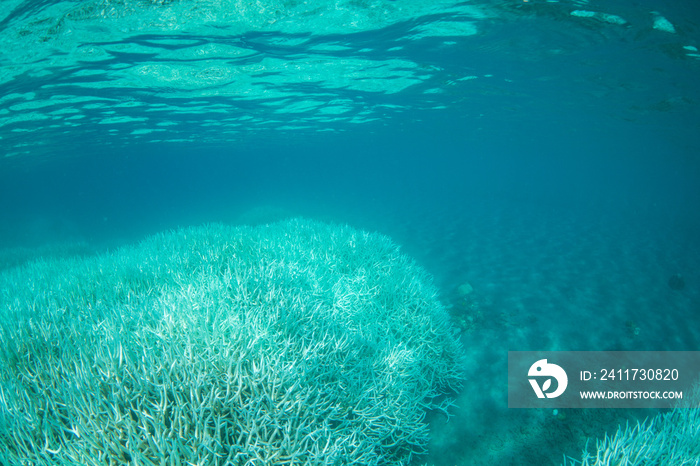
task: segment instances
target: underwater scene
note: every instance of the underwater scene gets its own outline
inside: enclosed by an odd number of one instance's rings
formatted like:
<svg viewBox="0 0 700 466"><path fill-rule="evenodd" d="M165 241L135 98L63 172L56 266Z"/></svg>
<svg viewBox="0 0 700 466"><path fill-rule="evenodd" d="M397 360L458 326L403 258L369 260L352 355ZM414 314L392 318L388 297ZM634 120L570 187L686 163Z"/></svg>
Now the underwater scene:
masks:
<svg viewBox="0 0 700 466"><path fill-rule="evenodd" d="M531 466L700 465L700 363L679 371L689 388L673 404L599 408L561 407L545 399L535 407L514 407L509 397L511 358L517 352L571 352L681 355L700 353L700 5L690 0L0 0L0 466L97 465L224 465ZM547 379L529 379L530 398L554 398L567 387L555 373ZM568 371L569 389L589 376ZM604 368L621 377L631 366Z"/></svg>

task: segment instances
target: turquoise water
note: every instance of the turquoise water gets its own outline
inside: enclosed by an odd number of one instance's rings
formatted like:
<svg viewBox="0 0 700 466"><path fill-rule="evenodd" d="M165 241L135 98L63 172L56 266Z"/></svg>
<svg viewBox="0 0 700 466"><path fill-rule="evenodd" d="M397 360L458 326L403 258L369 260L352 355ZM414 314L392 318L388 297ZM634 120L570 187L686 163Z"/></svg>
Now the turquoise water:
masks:
<svg viewBox="0 0 700 466"><path fill-rule="evenodd" d="M212 222L255 225L300 216L386 234L433 277L441 299L451 315L466 352L465 381L448 423L440 413L429 414L432 437L429 452L416 460L436 465L559 464L565 454L578 457L586 442L654 412L596 410L569 412L563 418L535 410L508 410L505 385L507 350L700 350L700 39L700 10L689 1L486 1L464 2L416 0L256 1L2 1L0 9L0 265L5 271L32 258L110 251L158 232ZM673 290L667 283L674 274L682 275L685 287ZM468 283L473 290L466 295L459 288Z"/></svg>

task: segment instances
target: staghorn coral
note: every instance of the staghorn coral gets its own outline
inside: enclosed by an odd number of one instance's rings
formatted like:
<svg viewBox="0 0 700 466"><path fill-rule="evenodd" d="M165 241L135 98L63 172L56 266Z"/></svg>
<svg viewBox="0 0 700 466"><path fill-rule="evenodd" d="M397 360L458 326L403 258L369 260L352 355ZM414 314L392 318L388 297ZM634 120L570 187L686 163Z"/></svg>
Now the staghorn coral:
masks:
<svg viewBox="0 0 700 466"><path fill-rule="evenodd" d="M211 225L155 235L137 245L94 257L35 261L0 273L0 443L7 446L0 454L0 464L183 465L407 464L415 454L424 453L428 439L425 410L448 407L451 393L459 388L462 350L428 276L385 237L344 227L298 219L254 228Z"/></svg>
<svg viewBox="0 0 700 466"><path fill-rule="evenodd" d="M638 422L632 427L628 424L619 427L616 433L597 440L594 448L590 454L586 445L580 460L565 457L563 466L611 466L623 465L636 466L658 465L681 466L697 466L700 462L700 384L696 384L692 393L686 393L687 398L678 403L671 411L649 418L642 422Z"/></svg>

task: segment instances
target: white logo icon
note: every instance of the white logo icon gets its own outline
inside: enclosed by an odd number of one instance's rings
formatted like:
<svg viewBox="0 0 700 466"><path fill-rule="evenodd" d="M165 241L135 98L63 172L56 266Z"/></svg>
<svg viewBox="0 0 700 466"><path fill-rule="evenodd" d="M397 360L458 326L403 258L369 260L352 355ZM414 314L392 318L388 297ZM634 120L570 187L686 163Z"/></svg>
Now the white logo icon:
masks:
<svg viewBox="0 0 700 466"><path fill-rule="evenodd" d="M528 377L547 377L541 387L536 379L530 378L529 381L538 398L555 398L564 393L568 383L568 378L565 371L559 365L547 363L547 359L541 359L533 364L528 371ZM557 383L556 390L550 393L546 393L551 388L552 378L556 379Z"/></svg>

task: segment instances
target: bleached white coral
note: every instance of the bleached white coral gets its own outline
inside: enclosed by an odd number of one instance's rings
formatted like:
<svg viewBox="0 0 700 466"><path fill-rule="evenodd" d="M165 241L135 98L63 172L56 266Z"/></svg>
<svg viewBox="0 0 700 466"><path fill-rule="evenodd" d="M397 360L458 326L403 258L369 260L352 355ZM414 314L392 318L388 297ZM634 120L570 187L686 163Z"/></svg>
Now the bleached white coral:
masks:
<svg viewBox="0 0 700 466"><path fill-rule="evenodd" d="M653 29L654 29L670 33L675 33L676 31L674 25L667 19L656 12L652 12L653 18Z"/></svg>
<svg viewBox="0 0 700 466"><path fill-rule="evenodd" d="M626 425L622 427L612 436L606 435L604 439L597 440L593 453L584 450L581 461L570 459L570 466L609 466L626 465L635 466L658 465L690 466L697 465L700 459L700 387L698 385L686 403L675 408L670 412L662 414L632 426Z"/></svg>
<svg viewBox="0 0 700 466"><path fill-rule="evenodd" d="M447 407L445 396L459 388L461 348L427 274L381 235L297 219L256 228L213 225L154 235L138 245L94 257L32 262L0 273L0 464L160 465L327 464L404 465L426 448L428 437L425 409Z"/></svg>

